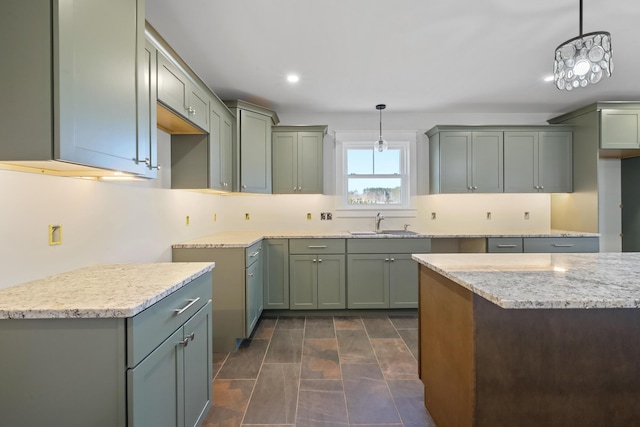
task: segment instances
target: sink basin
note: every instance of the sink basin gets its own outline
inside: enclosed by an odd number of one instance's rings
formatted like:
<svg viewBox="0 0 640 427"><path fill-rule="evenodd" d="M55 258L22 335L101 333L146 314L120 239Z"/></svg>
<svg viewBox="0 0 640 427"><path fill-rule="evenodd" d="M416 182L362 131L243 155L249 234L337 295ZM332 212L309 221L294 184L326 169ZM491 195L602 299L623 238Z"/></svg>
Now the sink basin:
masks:
<svg viewBox="0 0 640 427"><path fill-rule="evenodd" d="M391 235L406 236L419 234L417 232L406 230L382 230L378 232L370 231L349 231L350 234L356 236L361 235L365 236L366 235L376 235L380 234L387 235Z"/></svg>
<svg viewBox="0 0 640 427"><path fill-rule="evenodd" d="M380 234L395 235L406 236L419 234L417 232L406 230L382 230L378 233Z"/></svg>

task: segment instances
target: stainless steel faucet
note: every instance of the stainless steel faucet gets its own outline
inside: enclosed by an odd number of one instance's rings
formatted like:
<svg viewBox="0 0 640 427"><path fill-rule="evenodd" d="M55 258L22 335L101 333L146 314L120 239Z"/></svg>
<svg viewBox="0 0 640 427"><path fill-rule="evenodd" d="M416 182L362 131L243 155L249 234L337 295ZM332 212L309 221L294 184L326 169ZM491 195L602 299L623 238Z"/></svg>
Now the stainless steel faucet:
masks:
<svg viewBox="0 0 640 427"><path fill-rule="evenodd" d="M383 219L384 221L384 217L379 211L376 215L375 220L375 231L376 233L379 232L380 228L380 223Z"/></svg>

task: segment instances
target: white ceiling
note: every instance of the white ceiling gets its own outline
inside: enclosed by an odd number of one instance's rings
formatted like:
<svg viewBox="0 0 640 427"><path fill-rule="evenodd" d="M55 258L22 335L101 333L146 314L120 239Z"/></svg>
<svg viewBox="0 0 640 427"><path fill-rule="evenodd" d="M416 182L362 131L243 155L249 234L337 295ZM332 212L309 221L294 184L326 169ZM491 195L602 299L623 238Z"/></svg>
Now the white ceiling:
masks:
<svg viewBox="0 0 640 427"><path fill-rule="evenodd" d="M387 103L387 112L508 113L563 113L596 101L640 101L640 0L584 0L583 32L607 31L611 33L615 68L612 76L595 85L568 92L559 90L542 79L552 73L554 49L562 42L579 35L579 0L162 0L146 0L146 18L221 99L241 99L271 108L278 112L371 112L377 103ZM300 75L300 81L293 86L286 81L286 75L293 72Z"/></svg>

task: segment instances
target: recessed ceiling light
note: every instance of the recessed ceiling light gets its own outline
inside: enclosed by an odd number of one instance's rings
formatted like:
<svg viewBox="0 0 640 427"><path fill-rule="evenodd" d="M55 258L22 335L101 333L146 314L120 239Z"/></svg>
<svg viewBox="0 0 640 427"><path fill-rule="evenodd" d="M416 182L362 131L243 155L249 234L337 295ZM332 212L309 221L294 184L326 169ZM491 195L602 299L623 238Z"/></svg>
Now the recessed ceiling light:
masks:
<svg viewBox="0 0 640 427"><path fill-rule="evenodd" d="M287 76L287 80L291 83L295 83L299 81L299 76L294 74L290 74Z"/></svg>
<svg viewBox="0 0 640 427"><path fill-rule="evenodd" d="M553 75L549 75L549 76L544 77L544 81L546 82L550 82L554 81L554 77Z"/></svg>

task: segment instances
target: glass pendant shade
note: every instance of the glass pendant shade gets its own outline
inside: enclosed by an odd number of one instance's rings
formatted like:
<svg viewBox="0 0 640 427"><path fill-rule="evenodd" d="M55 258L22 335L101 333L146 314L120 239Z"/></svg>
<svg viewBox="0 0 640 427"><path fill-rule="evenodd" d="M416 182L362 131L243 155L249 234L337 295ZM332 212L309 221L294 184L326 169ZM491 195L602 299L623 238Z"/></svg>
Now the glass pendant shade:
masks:
<svg viewBox="0 0 640 427"><path fill-rule="evenodd" d="M388 149L388 145L387 141L384 140L382 136L382 110L386 108L386 104L380 104L376 105L376 107L380 112L380 130L378 142L377 140L374 145L374 149L378 151L378 152L382 152Z"/></svg>
<svg viewBox="0 0 640 427"><path fill-rule="evenodd" d="M554 62L554 81L557 89L567 91L597 83L601 80L604 75L611 76L613 69L613 63L610 32L601 31L582 34L582 0L580 0L580 35L565 42L556 48Z"/></svg>

